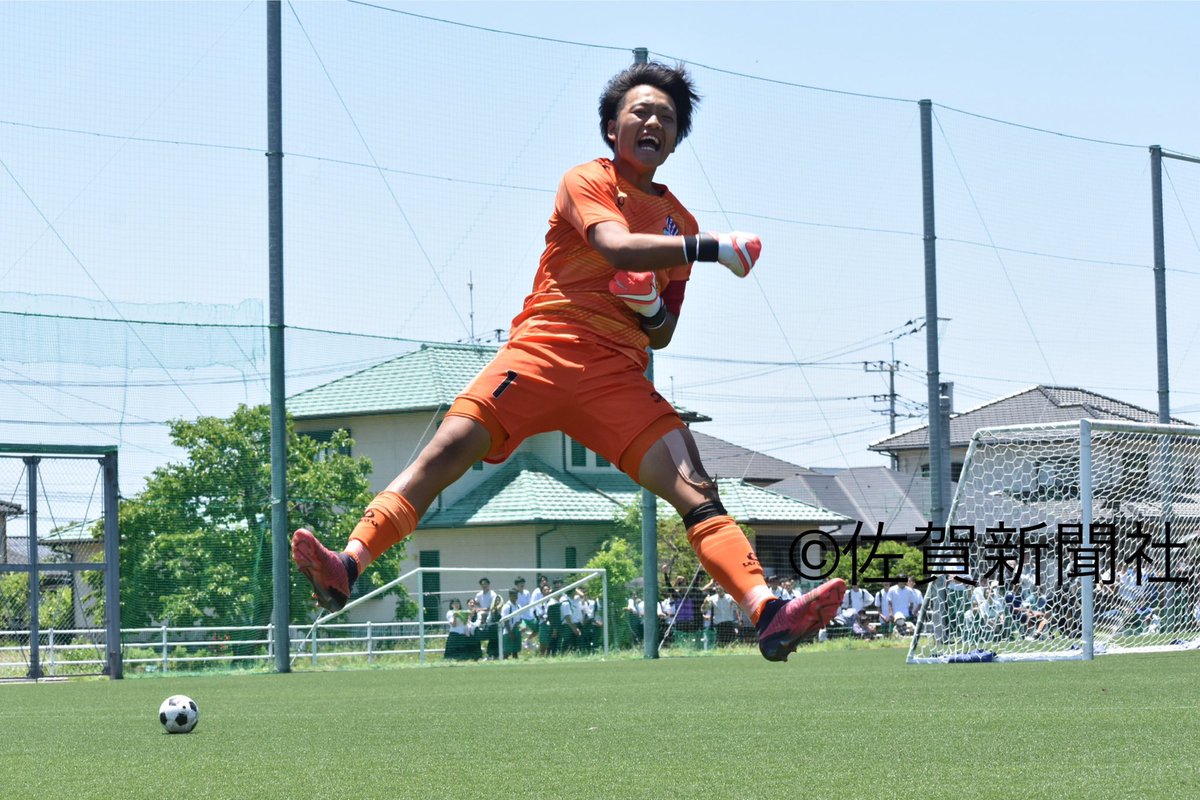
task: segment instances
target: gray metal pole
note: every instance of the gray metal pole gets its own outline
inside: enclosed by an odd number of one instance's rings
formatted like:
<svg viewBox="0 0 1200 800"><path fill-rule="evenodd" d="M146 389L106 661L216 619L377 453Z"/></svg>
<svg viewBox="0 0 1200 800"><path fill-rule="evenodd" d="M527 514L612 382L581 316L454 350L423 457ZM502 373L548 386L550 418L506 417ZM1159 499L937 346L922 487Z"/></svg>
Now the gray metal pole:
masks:
<svg viewBox="0 0 1200 800"><path fill-rule="evenodd" d="M929 447L931 490L931 521L939 527L945 524L949 491L948 437L943 430L944 424L941 401L938 341L938 325L933 166L931 100L919 100L921 135L924 258L925 276L928 413L929 417Z"/></svg>
<svg viewBox="0 0 1200 800"><path fill-rule="evenodd" d="M641 493L641 521L643 568L643 602L645 611L643 619L644 653L645 658L658 658L657 597L658 593L657 570L658 565L657 532L657 497L650 491L644 488ZM644 64L648 62L648 49L643 47L633 49L634 64ZM650 352L646 376L653 384L653 354Z"/></svg>
<svg viewBox="0 0 1200 800"><path fill-rule="evenodd" d="M281 8L279 0L267 0L267 77L269 233L269 309L271 462L271 514L273 581L273 621L278 634L274 652L276 672L290 672L289 609L290 588L286 474L287 470L287 441L284 365L283 228L281 70Z"/></svg>
<svg viewBox="0 0 1200 800"><path fill-rule="evenodd" d="M103 486L105 589L107 670L110 679L123 679L123 664L121 640L121 626L119 549L119 490L117 453L109 453L102 458Z"/></svg>
<svg viewBox="0 0 1200 800"><path fill-rule="evenodd" d="M1151 162L1154 272L1158 387L1158 421L1163 424L1170 424L1170 403L1167 337L1164 233L1162 195L1162 146L1150 146Z"/></svg>
<svg viewBox="0 0 1200 800"><path fill-rule="evenodd" d="M657 598L658 594L657 499L653 492L647 489L641 489L641 533L643 564L643 646L645 658L655 658L659 657L658 640ZM645 373L653 384L653 360L651 360Z"/></svg>
<svg viewBox="0 0 1200 800"><path fill-rule="evenodd" d="M26 466L29 569L29 621L30 639L29 643L30 663L28 677L35 680L40 679L42 675L40 664L40 624L39 620L40 606L40 569L38 555L38 467L39 459L35 457L27 457L23 459Z"/></svg>

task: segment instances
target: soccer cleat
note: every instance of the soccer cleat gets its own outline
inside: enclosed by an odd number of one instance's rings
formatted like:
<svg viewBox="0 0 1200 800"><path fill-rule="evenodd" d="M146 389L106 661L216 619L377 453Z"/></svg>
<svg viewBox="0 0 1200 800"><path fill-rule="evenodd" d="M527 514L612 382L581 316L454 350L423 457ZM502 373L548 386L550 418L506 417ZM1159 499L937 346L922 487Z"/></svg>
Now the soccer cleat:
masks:
<svg viewBox="0 0 1200 800"><path fill-rule="evenodd" d="M769 661L786 661L789 655L795 651L800 640L815 635L818 630L826 626L837 614L846 590L846 582L840 578L834 578L798 598L786 602L776 599L768 600L762 610L756 626L761 654Z"/></svg>
<svg viewBox="0 0 1200 800"><path fill-rule="evenodd" d="M314 592L313 596L320 606L331 612L340 611L348 601L351 590L351 582L347 567L342 559L348 557L335 553L322 545L310 531L302 528L295 531L292 541L293 558L302 574L310 581Z"/></svg>

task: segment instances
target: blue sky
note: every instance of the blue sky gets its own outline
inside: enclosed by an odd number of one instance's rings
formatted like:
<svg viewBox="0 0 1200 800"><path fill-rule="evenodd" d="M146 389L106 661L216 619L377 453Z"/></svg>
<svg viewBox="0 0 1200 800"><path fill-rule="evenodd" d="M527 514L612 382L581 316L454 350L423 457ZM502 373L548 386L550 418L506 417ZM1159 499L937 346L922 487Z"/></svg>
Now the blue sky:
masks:
<svg viewBox="0 0 1200 800"><path fill-rule="evenodd" d="M1200 5L1188 3L378 3L302 3L283 7L287 323L378 338L298 332L289 338L289 392L299 391L406 350L412 340L456 341L506 328L530 284L558 176L573 164L604 154L594 115L599 88L637 46L690 63L704 98L692 135L658 174L710 229L752 229L764 237L764 259L747 282L698 264L676 341L655 362L659 387L680 404L713 416L704 431L803 465L838 467L884 463L865 446L887 433L884 375L864 372L863 361L899 359L901 410L919 415L924 401L925 340L909 322L924 315L917 98L934 100L943 377L955 381L958 411L1039 382L1081 386L1152 408L1155 404L1148 144L1199 154L1192 74ZM264 11L261 2L216 3L4 3L0 141L0 208L9 228L0 241L0 309L210 322L262 323L266 309ZM160 422L266 398L262 342L228 338L220 347L125 329L117 346L85 329L75 339L17 338L10 319L8 348L0 347L0 441L119 442L133 477L171 456ZM1200 165L1171 162L1165 192L1173 398L1175 414L1200 423L1200 324L1191 313L1200 290ZM132 371L115 370L128 353Z"/></svg>

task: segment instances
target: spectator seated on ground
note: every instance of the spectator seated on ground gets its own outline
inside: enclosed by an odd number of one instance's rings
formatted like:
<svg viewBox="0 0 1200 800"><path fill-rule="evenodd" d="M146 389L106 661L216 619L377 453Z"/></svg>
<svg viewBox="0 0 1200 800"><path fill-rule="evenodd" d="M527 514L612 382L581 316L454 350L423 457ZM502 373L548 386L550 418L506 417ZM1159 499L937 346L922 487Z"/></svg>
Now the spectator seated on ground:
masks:
<svg viewBox="0 0 1200 800"><path fill-rule="evenodd" d="M856 638L863 639L875 639L878 635L878 625L870 621L864 611L860 613L855 613L851 622L851 632Z"/></svg>

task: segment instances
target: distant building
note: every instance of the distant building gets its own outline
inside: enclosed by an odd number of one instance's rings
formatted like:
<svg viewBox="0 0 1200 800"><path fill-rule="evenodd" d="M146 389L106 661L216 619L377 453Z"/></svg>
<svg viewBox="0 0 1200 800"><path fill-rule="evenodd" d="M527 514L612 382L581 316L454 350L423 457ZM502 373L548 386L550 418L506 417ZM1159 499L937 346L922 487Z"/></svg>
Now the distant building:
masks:
<svg viewBox="0 0 1200 800"><path fill-rule="evenodd" d="M860 537L874 537L881 528L884 536L903 536L911 541L921 538L918 529L930 523L931 483L928 478L899 472L883 466L873 466L833 470L811 470L783 480L771 486L771 490L797 499L808 504L829 509L850 518L851 522L838 530L835 536L839 541L853 535L861 521Z"/></svg>
<svg viewBox="0 0 1200 800"><path fill-rule="evenodd" d="M1083 419L1116 420L1152 423L1159 421L1156 412L1080 388L1048 386L1033 386L950 417L950 439L951 481L957 481L962 469L968 447L975 432L981 428L1072 421ZM925 425L882 438L868 446L870 450L892 456L899 472L929 477L929 426ZM1190 424L1183 420L1172 419L1175 424Z"/></svg>
<svg viewBox="0 0 1200 800"><path fill-rule="evenodd" d="M0 564L7 563L16 563L10 562L7 529L7 521L9 517L15 517L24 513L22 507L16 504L9 502L0 500Z"/></svg>

